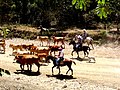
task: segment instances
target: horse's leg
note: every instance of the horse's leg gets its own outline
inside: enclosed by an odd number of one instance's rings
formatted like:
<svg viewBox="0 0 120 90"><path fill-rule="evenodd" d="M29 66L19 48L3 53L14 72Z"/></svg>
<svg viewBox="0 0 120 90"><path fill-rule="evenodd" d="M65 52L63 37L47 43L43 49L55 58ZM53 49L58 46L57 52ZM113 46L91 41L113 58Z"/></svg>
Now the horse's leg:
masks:
<svg viewBox="0 0 120 90"><path fill-rule="evenodd" d="M87 58L89 54L89 53L87 50L86 54L87 52Z"/></svg>
<svg viewBox="0 0 120 90"><path fill-rule="evenodd" d="M40 67L40 64L39 63L35 63L38 68L38 71L36 72L40 72L40 69L39 71Z"/></svg>
<svg viewBox="0 0 120 90"><path fill-rule="evenodd" d="M55 55L55 50L54 52L54 57Z"/></svg>
<svg viewBox="0 0 120 90"><path fill-rule="evenodd" d="M89 53L88 51L84 51L84 57L88 57Z"/></svg>
<svg viewBox="0 0 120 90"><path fill-rule="evenodd" d="M59 71L58 75L60 75L60 67L58 67Z"/></svg>
<svg viewBox="0 0 120 90"><path fill-rule="evenodd" d="M67 74L68 73L70 69L65 73Z"/></svg>
<svg viewBox="0 0 120 90"><path fill-rule="evenodd" d="M30 73L32 70L32 64L30 64Z"/></svg>
<svg viewBox="0 0 120 90"><path fill-rule="evenodd" d="M67 74L69 71L70 69L71 71L71 75L73 75L73 69L71 67L72 63L71 65L68 65L69 70L65 73Z"/></svg>
<svg viewBox="0 0 120 90"><path fill-rule="evenodd" d="M92 40L90 43L92 47L92 49L94 49Z"/></svg>
<svg viewBox="0 0 120 90"><path fill-rule="evenodd" d="M21 66L25 66L21 64L20 65L21 70L24 70L24 67Z"/></svg>
<svg viewBox="0 0 120 90"><path fill-rule="evenodd" d="M71 75L73 75L73 69L71 67Z"/></svg>
<svg viewBox="0 0 120 90"><path fill-rule="evenodd" d="M3 50L5 54L5 46L3 44Z"/></svg>
<svg viewBox="0 0 120 90"><path fill-rule="evenodd" d="M53 66L52 69L52 75L54 75L53 68L57 66Z"/></svg>
<svg viewBox="0 0 120 90"><path fill-rule="evenodd" d="M84 59L86 56L86 51L84 51Z"/></svg>
<svg viewBox="0 0 120 90"><path fill-rule="evenodd" d="M50 46L50 43L48 39L47 42L48 46Z"/></svg>
<svg viewBox="0 0 120 90"><path fill-rule="evenodd" d="M27 63L27 69L29 72L29 65Z"/></svg>
<svg viewBox="0 0 120 90"><path fill-rule="evenodd" d="M79 52L77 50L76 52L78 56L79 59Z"/></svg>
<svg viewBox="0 0 120 90"><path fill-rule="evenodd" d="M73 58L73 55L74 49L71 53L71 54Z"/></svg>
<svg viewBox="0 0 120 90"><path fill-rule="evenodd" d="M43 45L43 40L42 42L42 47Z"/></svg>

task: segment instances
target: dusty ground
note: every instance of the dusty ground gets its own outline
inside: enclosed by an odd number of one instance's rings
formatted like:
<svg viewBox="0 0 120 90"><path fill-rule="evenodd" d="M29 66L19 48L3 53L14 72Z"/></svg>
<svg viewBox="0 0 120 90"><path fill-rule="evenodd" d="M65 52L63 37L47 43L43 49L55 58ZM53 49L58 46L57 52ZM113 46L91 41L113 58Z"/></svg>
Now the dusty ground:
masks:
<svg viewBox="0 0 120 90"><path fill-rule="evenodd" d="M107 44L102 46L94 45L95 49L90 51L90 57L95 57L96 62L94 63L95 62L88 63L88 59L87 58L82 61L79 60L81 59L76 59L76 53L74 53L73 59L76 63L76 65L73 64L72 67L74 71L74 75L73 76L65 75L66 71L67 71L67 67L61 67L61 74L63 75L57 75L52 76L51 73L51 68L53 64L51 63L47 66L41 66L40 70L41 72L41 74L34 73L38 70L37 69L35 65L33 65L33 71L30 76L30 74L17 72L16 70L20 70L19 64L15 63L12 62L14 62L13 58L15 57L10 55L12 52L10 47L9 49L9 44L14 43L12 44L17 44L28 43L26 44L34 43L34 44L39 46L39 42L37 41L30 40L16 39L9 39L7 40L6 41L6 53L4 54L0 54L0 68L3 68L10 71L11 75L5 75L5 74L1 77L0 78L0 90L45 90L120 90L120 46L113 44ZM66 58L72 58L71 54L70 54L72 50L72 46L70 46L69 47L68 42L66 42L65 55ZM54 71L56 75L58 72L58 69L55 68ZM80 57L83 58L83 52L80 52Z"/></svg>

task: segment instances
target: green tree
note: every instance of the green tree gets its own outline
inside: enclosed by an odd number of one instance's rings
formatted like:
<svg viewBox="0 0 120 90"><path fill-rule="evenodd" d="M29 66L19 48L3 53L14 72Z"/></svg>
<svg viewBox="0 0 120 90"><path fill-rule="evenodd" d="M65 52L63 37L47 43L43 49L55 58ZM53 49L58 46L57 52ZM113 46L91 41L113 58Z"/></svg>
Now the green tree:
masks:
<svg viewBox="0 0 120 90"><path fill-rule="evenodd" d="M110 0L109 3L109 7L111 10L112 11L111 16L112 20L116 22L115 23L117 24L117 30L119 33L120 23L120 0Z"/></svg>
<svg viewBox="0 0 120 90"><path fill-rule="evenodd" d="M12 0L0 0L0 23L3 23L7 21L10 21L11 17L12 19L11 11L11 7L13 3Z"/></svg>
<svg viewBox="0 0 120 90"><path fill-rule="evenodd" d="M95 14L96 13L102 20L102 18L106 18L107 16L110 12L109 13L110 9L109 11L110 8L108 7L109 5L109 0L95 0L95 2L97 3L97 7L96 5L95 9L93 9ZM90 3L94 1L94 0L72 0L72 5L75 5L76 9L78 9L86 11L86 9L90 7Z"/></svg>
<svg viewBox="0 0 120 90"><path fill-rule="evenodd" d="M0 34L3 36L4 40L7 36L10 30L6 27L5 27L1 29L0 30Z"/></svg>

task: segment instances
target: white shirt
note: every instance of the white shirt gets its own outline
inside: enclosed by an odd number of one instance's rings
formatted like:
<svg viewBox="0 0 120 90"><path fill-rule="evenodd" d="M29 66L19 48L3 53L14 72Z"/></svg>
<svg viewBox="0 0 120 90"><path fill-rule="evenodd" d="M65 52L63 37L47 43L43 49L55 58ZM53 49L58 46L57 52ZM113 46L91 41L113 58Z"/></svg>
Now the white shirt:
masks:
<svg viewBox="0 0 120 90"><path fill-rule="evenodd" d="M59 57L64 57L64 52L63 48L60 52L59 50Z"/></svg>

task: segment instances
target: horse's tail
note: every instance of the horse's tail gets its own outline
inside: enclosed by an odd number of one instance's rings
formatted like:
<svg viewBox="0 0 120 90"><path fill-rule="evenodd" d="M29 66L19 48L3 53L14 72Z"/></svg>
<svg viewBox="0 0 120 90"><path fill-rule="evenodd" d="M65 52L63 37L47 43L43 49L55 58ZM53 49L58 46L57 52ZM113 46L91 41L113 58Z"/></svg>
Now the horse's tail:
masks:
<svg viewBox="0 0 120 90"><path fill-rule="evenodd" d="M71 61L75 64L76 65L75 61Z"/></svg>

